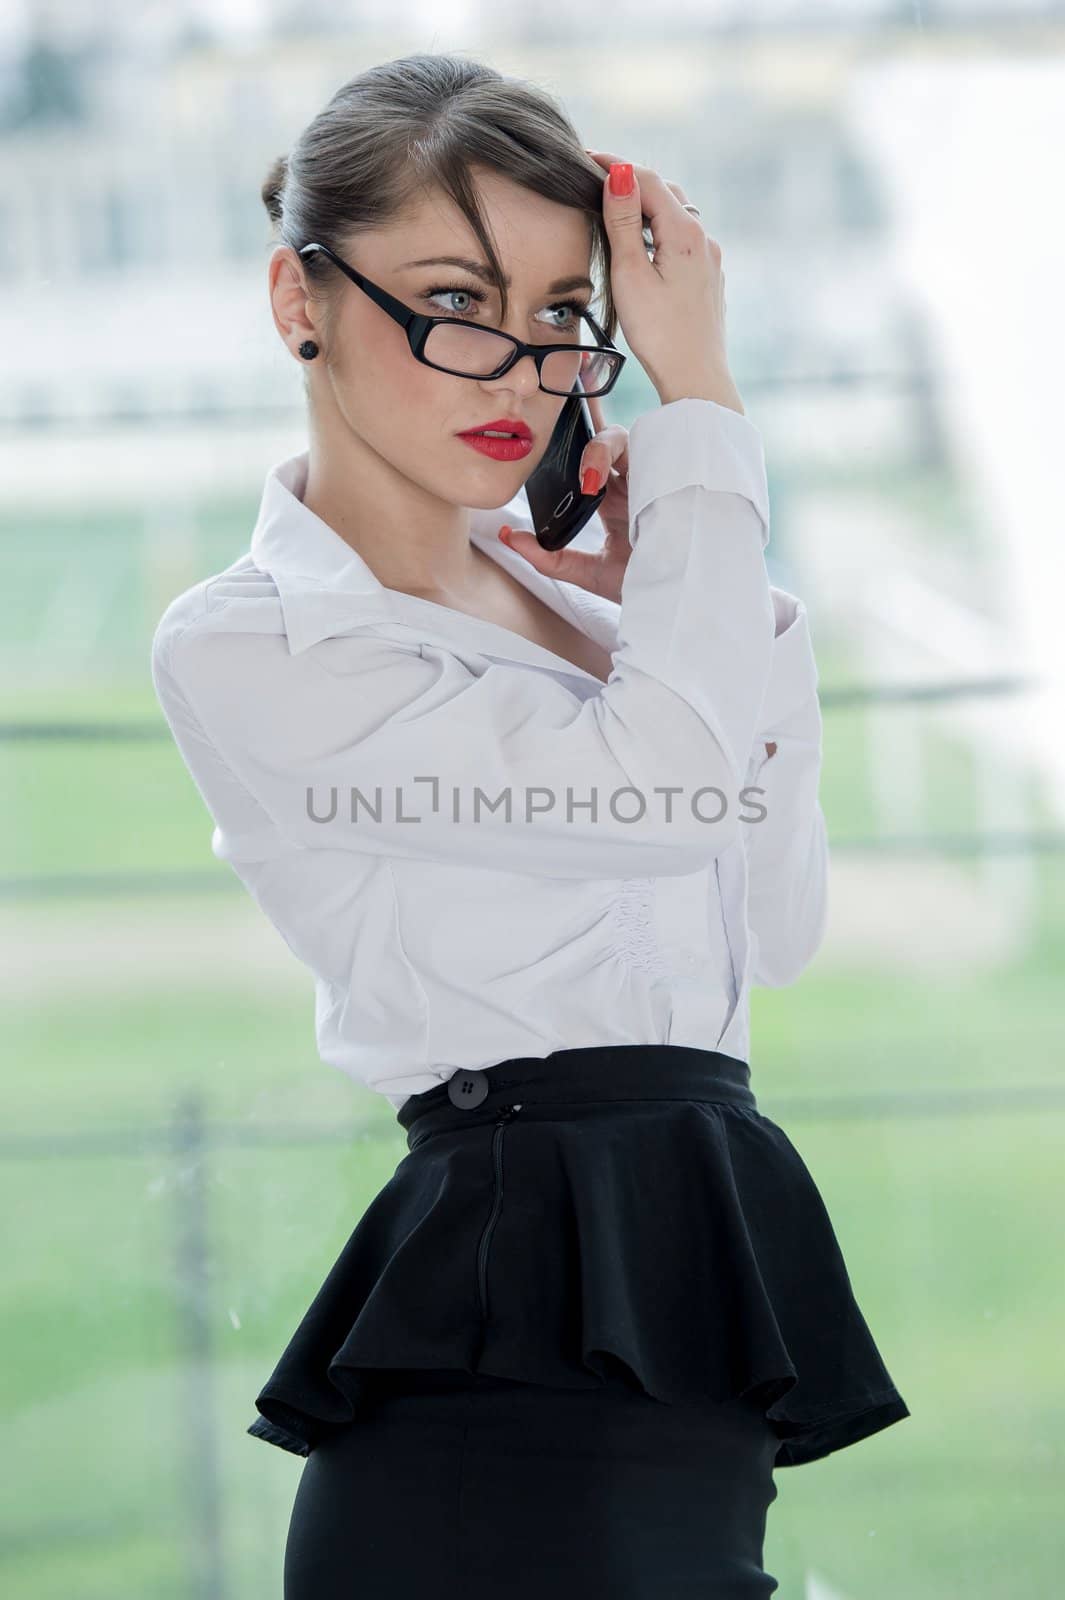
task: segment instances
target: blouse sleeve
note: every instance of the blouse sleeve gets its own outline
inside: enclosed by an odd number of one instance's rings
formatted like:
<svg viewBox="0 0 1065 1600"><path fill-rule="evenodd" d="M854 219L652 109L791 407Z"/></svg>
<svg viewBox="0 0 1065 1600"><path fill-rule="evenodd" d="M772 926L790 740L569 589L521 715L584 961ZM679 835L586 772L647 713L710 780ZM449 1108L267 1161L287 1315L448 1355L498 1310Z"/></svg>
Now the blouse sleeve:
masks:
<svg viewBox="0 0 1065 1600"><path fill-rule="evenodd" d="M748 922L753 944L752 984L775 988L792 983L812 960L823 940L827 920L828 850L826 823L818 797L822 757L822 720L817 691L818 677L806 608L800 599L774 587L772 593L778 629L773 645L773 662L745 784L754 791L748 798L746 816L753 807L763 813L758 820L744 820L741 830L748 862ZM772 756L766 751L766 742L776 746Z"/></svg>
<svg viewBox="0 0 1065 1600"><path fill-rule="evenodd" d="M638 417L629 432L630 544L611 676L602 691L584 699L548 674L498 662L476 672L453 653L427 643L400 642L365 625L293 655L284 636L227 626L227 610L167 608L152 642L153 676L165 716L217 822L212 846L219 857L255 859L288 847L338 849L570 878L686 873L702 867L737 838L741 789L772 662L774 613L764 556L769 533L768 493L760 434L746 416L714 402L691 398L670 403Z"/></svg>

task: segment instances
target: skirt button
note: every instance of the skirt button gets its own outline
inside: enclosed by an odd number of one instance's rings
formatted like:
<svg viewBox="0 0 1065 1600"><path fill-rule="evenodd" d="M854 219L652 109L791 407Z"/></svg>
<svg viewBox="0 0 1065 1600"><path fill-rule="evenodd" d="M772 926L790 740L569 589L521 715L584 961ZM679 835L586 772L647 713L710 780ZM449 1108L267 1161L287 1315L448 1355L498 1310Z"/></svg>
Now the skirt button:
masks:
<svg viewBox="0 0 1065 1600"><path fill-rule="evenodd" d="M459 1068L448 1080L448 1094L451 1101L457 1108L472 1109L480 1105L488 1095L488 1084L483 1072L475 1072Z"/></svg>

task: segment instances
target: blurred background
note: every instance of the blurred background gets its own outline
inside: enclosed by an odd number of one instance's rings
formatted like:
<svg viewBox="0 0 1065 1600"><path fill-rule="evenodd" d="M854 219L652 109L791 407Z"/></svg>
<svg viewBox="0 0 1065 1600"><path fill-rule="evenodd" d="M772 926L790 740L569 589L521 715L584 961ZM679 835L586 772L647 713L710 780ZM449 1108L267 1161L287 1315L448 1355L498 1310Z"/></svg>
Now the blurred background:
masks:
<svg viewBox="0 0 1065 1600"><path fill-rule="evenodd" d="M149 680L149 639L169 599L246 551L268 467L306 444L300 374L272 325L265 272L272 242L258 191L268 167L341 83L369 64L416 50L460 50L542 83L562 99L587 143L650 165L683 186L726 253L731 369L766 448L772 499L771 580L807 601L820 668L825 734L824 805L833 853L830 924L822 951L797 986L752 994L752 1079L762 1111L785 1127L818 1179L867 1317L912 1418L778 1481L764 1552L781 1600L1011 1600L1060 1587L1065 1283L1061 1270L1065 904L1065 632L1061 620L1065 73L1065 6L1056 0L659 0L578 10L570 0L412 0L401 13L391 0L9 0L0 19L0 521L3 1029L7 1102L0 1177L4 1257L0 1586L19 1600L242 1600L279 1593L286 1526L302 1461L247 1436L255 1396L365 1206L407 1150L390 1106L317 1061L312 980L210 848L211 821L170 739ZM633 360L605 410L625 425L658 400Z"/></svg>

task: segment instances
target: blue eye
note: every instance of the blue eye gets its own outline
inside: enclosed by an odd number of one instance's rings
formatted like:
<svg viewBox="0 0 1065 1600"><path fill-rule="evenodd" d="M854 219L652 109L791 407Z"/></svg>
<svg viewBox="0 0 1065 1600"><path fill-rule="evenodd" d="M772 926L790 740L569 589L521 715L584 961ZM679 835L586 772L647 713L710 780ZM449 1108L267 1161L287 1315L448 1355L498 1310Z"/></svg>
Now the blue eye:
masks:
<svg viewBox="0 0 1065 1600"><path fill-rule="evenodd" d="M424 298L428 300L447 295L465 295L477 302L483 302L486 297L483 291L456 286L448 288L444 287L427 291ZM445 309L447 314L460 316L466 314L461 309L457 310L452 306Z"/></svg>
<svg viewBox="0 0 1065 1600"><path fill-rule="evenodd" d="M581 302L568 300L562 302L554 303L545 309L552 311L565 311L569 314L568 319L562 326L566 332L577 327L580 323L580 315L585 308Z"/></svg>

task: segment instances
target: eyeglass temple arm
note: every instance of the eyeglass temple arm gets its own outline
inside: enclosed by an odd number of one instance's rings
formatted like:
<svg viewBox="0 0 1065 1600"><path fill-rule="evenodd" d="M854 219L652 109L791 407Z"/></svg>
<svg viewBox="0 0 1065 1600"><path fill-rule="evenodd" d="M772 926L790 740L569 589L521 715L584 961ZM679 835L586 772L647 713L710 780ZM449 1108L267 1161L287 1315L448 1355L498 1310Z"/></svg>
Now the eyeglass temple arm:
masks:
<svg viewBox="0 0 1065 1600"><path fill-rule="evenodd" d="M342 260L328 247L319 243L311 243L302 247L298 253L302 256L307 251L317 251L326 255L343 273L405 329L409 329L413 322L428 322L434 319L422 317L385 290L374 283Z"/></svg>

